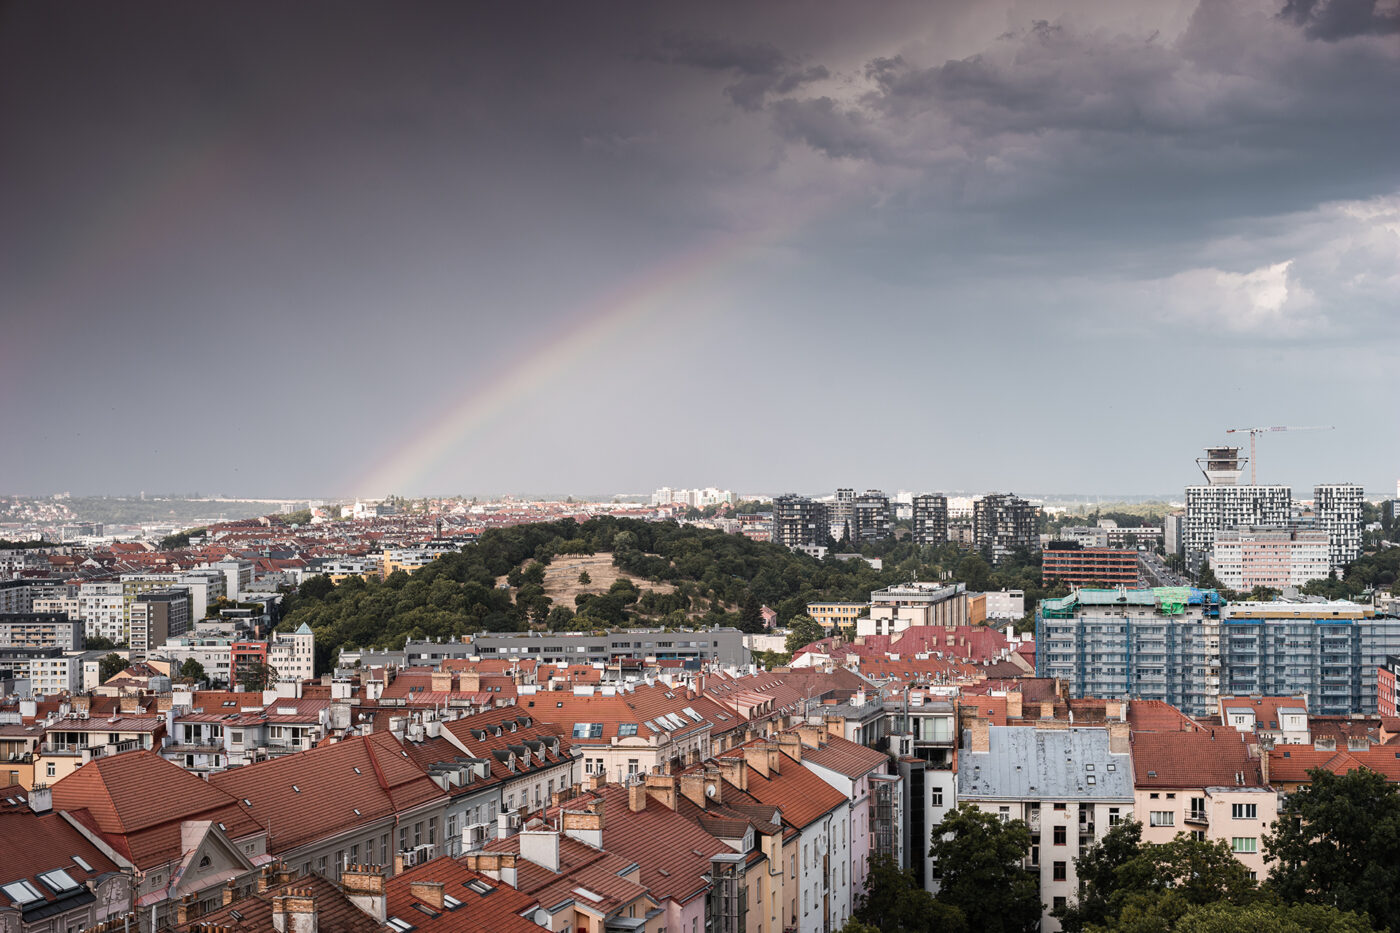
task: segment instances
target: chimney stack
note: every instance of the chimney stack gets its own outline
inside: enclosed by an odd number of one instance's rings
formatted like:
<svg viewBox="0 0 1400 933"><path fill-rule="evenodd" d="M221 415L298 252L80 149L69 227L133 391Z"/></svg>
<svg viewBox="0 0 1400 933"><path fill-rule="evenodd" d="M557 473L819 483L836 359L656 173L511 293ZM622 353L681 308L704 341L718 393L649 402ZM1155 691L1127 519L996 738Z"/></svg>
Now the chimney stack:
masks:
<svg viewBox="0 0 1400 933"><path fill-rule="evenodd" d="M341 872L341 888L347 899L358 908L373 917L381 924L385 922L387 911L384 873L381 866L361 864L353 864Z"/></svg>
<svg viewBox="0 0 1400 933"><path fill-rule="evenodd" d="M444 909L444 900L445 886L444 882L417 881L409 883L409 895L420 900L439 912Z"/></svg>
<svg viewBox="0 0 1400 933"><path fill-rule="evenodd" d="M318 933L318 916L315 898L311 888L298 888L290 890L285 894L273 898L273 909L272 914L273 928L279 933Z"/></svg>
<svg viewBox="0 0 1400 933"><path fill-rule="evenodd" d="M634 779L628 785L628 805L631 812L641 812L646 809L647 791L646 785L642 780Z"/></svg>

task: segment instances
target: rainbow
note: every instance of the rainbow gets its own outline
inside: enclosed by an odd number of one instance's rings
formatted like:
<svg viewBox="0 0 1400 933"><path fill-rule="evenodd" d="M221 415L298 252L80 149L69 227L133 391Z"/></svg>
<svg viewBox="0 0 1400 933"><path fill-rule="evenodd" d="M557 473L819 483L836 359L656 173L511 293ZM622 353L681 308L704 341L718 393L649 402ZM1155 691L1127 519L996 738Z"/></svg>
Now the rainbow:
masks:
<svg viewBox="0 0 1400 933"><path fill-rule="evenodd" d="M738 233L728 232L649 269L646 273L582 307L572 315L576 322L554 339L517 359L500 377L479 390L446 400L407 440L392 447L392 453L349 486L352 494L375 497L407 493L446 458L453 448L495 418L518 406L522 400L547 392L572 362L587 356L648 317L663 313L669 302L704 279L732 267L758 249L783 237L798 225L790 221Z"/></svg>

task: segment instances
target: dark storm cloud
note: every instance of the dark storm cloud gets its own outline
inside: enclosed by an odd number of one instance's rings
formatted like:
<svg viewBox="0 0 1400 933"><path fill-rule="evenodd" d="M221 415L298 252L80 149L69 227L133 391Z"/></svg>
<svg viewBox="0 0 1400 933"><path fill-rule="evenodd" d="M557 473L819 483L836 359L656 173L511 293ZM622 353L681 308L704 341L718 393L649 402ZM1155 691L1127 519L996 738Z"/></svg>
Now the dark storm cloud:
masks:
<svg viewBox="0 0 1400 933"><path fill-rule="evenodd" d="M828 69L821 65L803 66L769 42L739 41L720 37L674 32L662 36L656 47L645 54L645 58L670 64L685 65L708 71L732 73L738 79L724 89L726 94L737 106L749 111L759 110L770 93L787 94L813 82L831 77Z"/></svg>
<svg viewBox="0 0 1400 933"><path fill-rule="evenodd" d="M1311 38L1333 41L1355 36L1368 35L1382 36L1400 33L1400 10L1377 10L1377 0L1288 0L1278 17L1303 28L1306 35Z"/></svg>

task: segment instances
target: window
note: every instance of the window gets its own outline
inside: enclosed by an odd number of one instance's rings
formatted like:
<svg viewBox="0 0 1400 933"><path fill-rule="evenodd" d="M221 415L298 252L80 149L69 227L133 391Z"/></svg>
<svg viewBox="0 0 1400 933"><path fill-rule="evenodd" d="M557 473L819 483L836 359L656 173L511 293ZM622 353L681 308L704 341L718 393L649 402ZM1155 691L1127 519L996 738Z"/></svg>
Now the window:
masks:
<svg viewBox="0 0 1400 933"><path fill-rule="evenodd" d="M1002 822L1007 822L1011 819L1009 806L1001 806L999 809L999 817Z"/></svg>
<svg viewBox="0 0 1400 933"><path fill-rule="evenodd" d="M1052 868L1054 881L1063 881L1067 880L1067 862L1063 861L1055 861Z"/></svg>
<svg viewBox="0 0 1400 933"><path fill-rule="evenodd" d="M1169 827L1174 826L1174 820L1175 814L1171 811L1150 811L1150 826L1159 827Z"/></svg>
<svg viewBox="0 0 1400 933"><path fill-rule="evenodd" d="M1252 854L1257 852L1257 837L1232 837L1232 851L1237 854Z"/></svg>
<svg viewBox="0 0 1400 933"><path fill-rule="evenodd" d="M939 787L933 787L931 790L931 806L938 807L943 807L943 788Z"/></svg>
<svg viewBox="0 0 1400 933"><path fill-rule="evenodd" d="M1206 834L1204 830L1193 830L1191 833L1191 838L1196 841L1201 842L1206 842Z"/></svg>
<svg viewBox="0 0 1400 933"><path fill-rule="evenodd" d="M56 766L54 762L49 762L46 766L46 775L49 777L54 777L56 774Z"/></svg>
<svg viewBox="0 0 1400 933"><path fill-rule="evenodd" d="M1053 828L1053 845L1062 846L1066 844L1067 829L1062 825L1058 825Z"/></svg>
<svg viewBox="0 0 1400 933"><path fill-rule="evenodd" d="M1237 803L1232 805L1232 819L1239 820L1252 820L1257 818L1257 804L1241 804Z"/></svg>
<svg viewBox="0 0 1400 933"><path fill-rule="evenodd" d="M1120 808L1113 807L1109 809L1108 813L1109 825L1114 826L1121 822Z"/></svg>
<svg viewBox="0 0 1400 933"><path fill-rule="evenodd" d="M1063 909L1066 905L1066 896L1055 896L1053 899L1053 908L1057 910Z"/></svg>

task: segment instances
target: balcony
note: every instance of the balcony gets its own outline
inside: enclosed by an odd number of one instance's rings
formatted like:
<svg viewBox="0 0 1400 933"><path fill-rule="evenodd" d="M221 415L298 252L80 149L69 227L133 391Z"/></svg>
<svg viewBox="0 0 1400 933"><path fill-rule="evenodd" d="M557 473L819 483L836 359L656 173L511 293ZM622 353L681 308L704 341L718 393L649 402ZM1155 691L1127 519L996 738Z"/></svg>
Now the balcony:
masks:
<svg viewBox="0 0 1400 933"><path fill-rule="evenodd" d="M1184 818L1184 822L1189 825L1204 827L1209 827L1209 819L1206 811L1188 811Z"/></svg>

